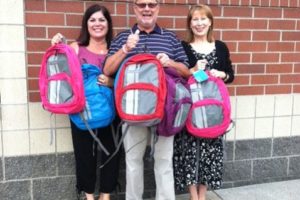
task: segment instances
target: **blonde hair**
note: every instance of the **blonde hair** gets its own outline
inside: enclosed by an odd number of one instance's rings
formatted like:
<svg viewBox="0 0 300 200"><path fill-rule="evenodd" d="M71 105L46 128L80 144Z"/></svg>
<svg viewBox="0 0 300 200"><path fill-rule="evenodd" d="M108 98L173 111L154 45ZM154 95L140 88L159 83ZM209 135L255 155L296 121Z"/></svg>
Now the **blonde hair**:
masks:
<svg viewBox="0 0 300 200"><path fill-rule="evenodd" d="M212 42L214 41L213 34L213 27L214 23L213 14L211 9L209 6L202 4L198 4L200 5L195 5L191 7L188 13L187 20L187 25L186 23L187 29L187 36L186 41L189 43L194 41L194 34L190 26L193 14L197 11L198 11L202 13L210 19L211 23L211 25L209 29L207 34L207 38L208 42Z"/></svg>

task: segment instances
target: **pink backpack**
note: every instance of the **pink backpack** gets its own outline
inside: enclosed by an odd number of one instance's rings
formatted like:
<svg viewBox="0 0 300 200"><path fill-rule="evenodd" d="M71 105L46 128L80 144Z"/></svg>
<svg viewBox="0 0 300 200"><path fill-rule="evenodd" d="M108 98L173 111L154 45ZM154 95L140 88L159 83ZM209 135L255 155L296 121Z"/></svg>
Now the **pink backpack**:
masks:
<svg viewBox="0 0 300 200"><path fill-rule="evenodd" d="M85 101L83 83L83 79L80 64L77 56L75 52L72 48L65 44L57 44L47 49L44 55L41 66L39 78L39 82L40 94L42 102L43 107L50 112L60 114L70 114L79 112L84 109Z"/></svg>
<svg viewBox="0 0 300 200"><path fill-rule="evenodd" d="M230 113L231 115L231 108L229 94L225 84L220 78L216 78L208 74L209 78L205 81L197 82L192 75L188 81L191 93L193 103L189 113L188 118L186 124L187 129L189 133L197 137L206 138L216 138L221 135L225 134L227 129L231 122Z"/></svg>

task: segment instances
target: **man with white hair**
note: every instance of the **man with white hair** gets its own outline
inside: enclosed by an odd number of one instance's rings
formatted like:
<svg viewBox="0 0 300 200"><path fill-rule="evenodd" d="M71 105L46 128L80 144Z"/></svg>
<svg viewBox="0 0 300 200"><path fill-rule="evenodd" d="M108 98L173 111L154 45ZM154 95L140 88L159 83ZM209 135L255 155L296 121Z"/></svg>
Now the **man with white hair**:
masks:
<svg viewBox="0 0 300 200"><path fill-rule="evenodd" d="M134 0L133 7L136 17L137 23L130 29L119 33L112 43L105 62L104 73L111 76L115 74L123 60L140 52L141 49L146 49L148 53L155 55L162 65L175 68L178 73L184 77L188 77L190 74L188 67L187 58L180 41L179 41L174 33L168 30L162 28L157 25L157 21L159 10L159 2L155 0ZM124 139L124 146L126 154L126 200L142 200L144 188L143 167L143 158L147 144L147 140L142 140L150 134L148 127L129 126L126 137ZM155 161L154 166L156 186L156 200L175 200L173 169L172 159L173 153L173 144L174 136L168 137L158 136L158 140L155 145L154 159Z"/></svg>

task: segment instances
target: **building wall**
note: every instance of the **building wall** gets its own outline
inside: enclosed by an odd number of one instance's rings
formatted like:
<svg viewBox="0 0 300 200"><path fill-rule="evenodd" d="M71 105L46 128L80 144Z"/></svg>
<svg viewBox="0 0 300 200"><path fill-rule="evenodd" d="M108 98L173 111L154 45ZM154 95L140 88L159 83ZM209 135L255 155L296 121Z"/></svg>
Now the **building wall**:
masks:
<svg viewBox="0 0 300 200"><path fill-rule="evenodd" d="M226 158L224 175L225 187L232 187L249 184L298 178L300 174L300 86L300 55L300 0L268 0L236 1L209 0L205 1L165 0L161 5L159 24L176 32L180 38L184 39L186 14L190 5L196 3L206 3L212 6L215 16L215 36L228 44L237 77L233 84L228 85L231 94L232 116L236 123L235 127L226 137ZM114 21L115 33L128 28L134 23L135 18L128 2L111 0L97 1L62 0L58 1L47 0L0 0L0 75L1 106L0 111L0 199L75 199L75 185L73 152L68 117L61 115L52 115L43 110L39 101L37 79L42 55L49 46L51 37L59 31L67 37L69 42L74 40L78 34L82 13L92 3L101 3L110 9ZM155 186L153 175L153 162L146 163L145 196L154 196ZM124 195L124 159L121 163L121 195ZM50 145L50 127L55 127L54 142Z"/></svg>

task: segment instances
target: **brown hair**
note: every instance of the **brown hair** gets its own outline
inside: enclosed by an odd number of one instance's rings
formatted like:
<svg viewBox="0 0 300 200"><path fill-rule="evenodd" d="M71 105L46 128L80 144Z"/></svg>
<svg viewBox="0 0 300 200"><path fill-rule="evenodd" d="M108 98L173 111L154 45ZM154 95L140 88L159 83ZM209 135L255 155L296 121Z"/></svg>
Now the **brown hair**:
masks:
<svg viewBox="0 0 300 200"><path fill-rule="evenodd" d="M186 23L187 29L187 36L186 41L189 43L194 41L194 35L191 28L190 27L191 22L194 12L198 11L202 13L210 19L211 23L211 25L209 29L207 34L207 38L208 42L212 42L214 41L213 34L213 27L214 23L213 14L211 9L209 6L201 4L197 5L195 5L191 7L188 13L187 20L187 25Z"/></svg>

